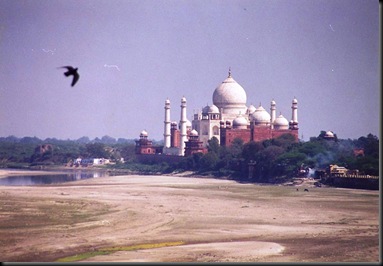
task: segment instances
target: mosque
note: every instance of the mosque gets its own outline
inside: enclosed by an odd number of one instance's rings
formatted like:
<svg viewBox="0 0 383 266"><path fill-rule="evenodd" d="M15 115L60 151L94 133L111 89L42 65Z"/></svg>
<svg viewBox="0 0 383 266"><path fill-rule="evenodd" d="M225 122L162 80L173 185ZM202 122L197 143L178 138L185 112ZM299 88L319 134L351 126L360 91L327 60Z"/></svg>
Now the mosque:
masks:
<svg viewBox="0 0 383 266"><path fill-rule="evenodd" d="M247 106L247 96L243 87L234 80L229 69L228 77L215 89L212 97L213 101L212 105L204 107L201 111L197 111L194 115L191 123L187 118L186 111L186 98L182 96L181 103L181 112L179 124L175 121L170 121L170 103L169 99L165 99L164 140L164 147L154 147L148 139L148 132L142 131L140 135L140 139L136 141L136 154L158 154L186 156L199 152L206 153L208 141L213 137L217 138L221 146L229 146L235 138L240 138L246 143L252 141L260 142L259 141L276 138L287 133L292 135L298 142L298 102L295 96L292 102L292 113L290 122L281 113L277 118L276 113L276 103L273 99L270 104L270 113L267 112L261 104L257 108L252 105Z"/></svg>

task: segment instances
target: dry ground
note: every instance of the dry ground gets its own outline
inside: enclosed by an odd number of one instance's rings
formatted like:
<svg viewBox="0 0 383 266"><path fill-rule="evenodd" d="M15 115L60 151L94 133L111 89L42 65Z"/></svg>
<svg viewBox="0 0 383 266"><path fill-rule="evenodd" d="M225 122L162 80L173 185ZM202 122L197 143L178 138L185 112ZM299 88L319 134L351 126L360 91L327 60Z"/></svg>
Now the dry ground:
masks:
<svg viewBox="0 0 383 266"><path fill-rule="evenodd" d="M379 191L332 188L309 186L309 193L302 190L310 185L304 183L297 186L268 186L253 184L242 184L227 180L174 176L148 176L127 175L89 179L53 185L31 186L0 186L0 253L2 262L26 262L68 260L122 262L380 262L379 233ZM105 252L105 248L115 247L113 251ZM4 170L0 170L0 176L7 174Z"/></svg>

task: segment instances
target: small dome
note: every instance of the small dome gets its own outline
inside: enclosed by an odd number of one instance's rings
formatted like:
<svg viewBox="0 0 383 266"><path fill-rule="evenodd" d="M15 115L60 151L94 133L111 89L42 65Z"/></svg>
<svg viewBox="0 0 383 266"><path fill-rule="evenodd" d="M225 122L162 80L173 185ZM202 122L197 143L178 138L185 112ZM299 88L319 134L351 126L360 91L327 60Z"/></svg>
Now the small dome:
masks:
<svg viewBox="0 0 383 266"><path fill-rule="evenodd" d="M143 130L142 132L141 130L140 136L148 136L148 135L147 131Z"/></svg>
<svg viewBox="0 0 383 266"><path fill-rule="evenodd" d="M247 109L247 113L250 114L251 114L257 109L254 107L255 106L251 104Z"/></svg>
<svg viewBox="0 0 383 266"><path fill-rule="evenodd" d="M206 105L208 106L206 106L202 109L202 113L205 114L207 114L209 112L210 106Z"/></svg>
<svg viewBox="0 0 383 266"><path fill-rule="evenodd" d="M261 106L260 106L252 113L251 117L255 124L262 124L266 125L271 123L270 122L271 117L269 113Z"/></svg>
<svg viewBox="0 0 383 266"><path fill-rule="evenodd" d="M273 99L271 102L272 107L273 106L277 105L276 104L276 103Z"/></svg>
<svg viewBox="0 0 383 266"><path fill-rule="evenodd" d="M166 99L165 102L165 104L170 104L170 100L168 99Z"/></svg>
<svg viewBox="0 0 383 266"><path fill-rule="evenodd" d="M186 126L187 128L190 127L188 128L192 127L192 122L191 124L190 120L187 119L186 122Z"/></svg>
<svg viewBox="0 0 383 266"><path fill-rule="evenodd" d="M292 102L293 104L297 104L298 102L296 98L294 98Z"/></svg>
<svg viewBox="0 0 383 266"><path fill-rule="evenodd" d="M190 136L198 136L198 132L194 129L190 132Z"/></svg>
<svg viewBox="0 0 383 266"><path fill-rule="evenodd" d="M202 112L203 114L214 113L219 113L219 110L217 106L213 104L214 105L208 106L208 105L203 108Z"/></svg>
<svg viewBox="0 0 383 266"><path fill-rule="evenodd" d="M241 127L245 127L246 129L248 122L246 118L242 116L239 116L233 120L233 127L236 128Z"/></svg>
<svg viewBox="0 0 383 266"><path fill-rule="evenodd" d="M288 129L289 127L289 123L287 119L281 114L275 119L273 124L275 129Z"/></svg>
<svg viewBox="0 0 383 266"><path fill-rule="evenodd" d="M325 137L328 138L334 138L334 136L333 132L329 131L328 130L325 134Z"/></svg>

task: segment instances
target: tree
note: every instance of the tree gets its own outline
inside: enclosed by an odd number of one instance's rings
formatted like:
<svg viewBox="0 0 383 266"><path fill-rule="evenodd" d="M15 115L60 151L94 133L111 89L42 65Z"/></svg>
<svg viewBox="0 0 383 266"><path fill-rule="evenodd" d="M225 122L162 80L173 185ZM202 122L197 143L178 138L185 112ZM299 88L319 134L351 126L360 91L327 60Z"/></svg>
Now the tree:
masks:
<svg viewBox="0 0 383 266"><path fill-rule="evenodd" d="M241 156L244 143L244 141L243 140L239 138L235 138L232 143L228 148L227 150L231 155L233 158L237 158Z"/></svg>
<svg viewBox="0 0 383 266"><path fill-rule="evenodd" d="M116 139L107 135L106 135L101 138L101 142L105 144L114 144L116 143Z"/></svg>
<svg viewBox="0 0 383 266"><path fill-rule="evenodd" d="M375 157L379 157L379 139L375 136L371 134L368 134L367 137L360 137L356 142L356 146L364 149L364 154L366 155L370 155Z"/></svg>
<svg viewBox="0 0 383 266"><path fill-rule="evenodd" d="M291 148L296 145L297 145L295 137L291 134L287 133L277 137L279 138L272 139L272 144L278 146L279 146L285 149L286 150Z"/></svg>
<svg viewBox="0 0 383 266"><path fill-rule="evenodd" d="M246 161L248 162L252 160L256 160L257 154L259 152L263 150L264 148L265 147L261 144L263 143L251 141L243 145L242 156L245 160Z"/></svg>
<svg viewBox="0 0 383 266"><path fill-rule="evenodd" d="M218 155L220 150L220 147L219 142L217 138L213 136L209 141L208 139L208 146L207 144L208 152L212 152Z"/></svg>
<svg viewBox="0 0 383 266"><path fill-rule="evenodd" d="M89 137L85 136L82 137L76 140L77 143L81 143L85 144L90 142L90 141Z"/></svg>
<svg viewBox="0 0 383 266"><path fill-rule="evenodd" d="M122 158L124 158L124 161L129 162L131 162L136 161L135 146L136 145L130 144L125 144L127 145L123 145L120 149L120 153Z"/></svg>
<svg viewBox="0 0 383 266"><path fill-rule="evenodd" d="M215 170L216 168L217 163L219 159L217 154L213 152L208 152L201 157L199 161L199 171L203 172Z"/></svg>
<svg viewBox="0 0 383 266"><path fill-rule="evenodd" d="M86 144L86 155L87 157L98 158L109 158L109 154L107 152L105 148L105 144L98 142L94 143L92 143Z"/></svg>
<svg viewBox="0 0 383 266"><path fill-rule="evenodd" d="M311 141L309 142L301 143L299 147L297 148L299 152L303 153L310 157L313 157L317 154L322 153L326 151L325 147L323 146L321 142L315 141Z"/></svg>
<svg viewBox="0 0 383 266"><path fill-rule="evenodd" d="M279 156L283 154L285 151L283 148L278 146L272 145L273 146L269 146L264 149L260 150L256 155L255 159L256 163L256 178L266 181L275 176L276 174L275 168L276 160Z"/></svg>
<svg viewBox="0 0 383 266"><path fill-rule="evenodd" d="M302 153L293 151L281 154L275 161L277 170L277 175L284 175L288 177L292 177L297 176L297 171L302 164L306 158L306 155Z"/></svg>
<svg viewBox="0 0 383 266"><path fill-rule="evenodd" d="M360 172L365 174L368 175L372 175L379 176L379 158L374 157L370 155L365 156L356 158L355 166Z"/></svg>

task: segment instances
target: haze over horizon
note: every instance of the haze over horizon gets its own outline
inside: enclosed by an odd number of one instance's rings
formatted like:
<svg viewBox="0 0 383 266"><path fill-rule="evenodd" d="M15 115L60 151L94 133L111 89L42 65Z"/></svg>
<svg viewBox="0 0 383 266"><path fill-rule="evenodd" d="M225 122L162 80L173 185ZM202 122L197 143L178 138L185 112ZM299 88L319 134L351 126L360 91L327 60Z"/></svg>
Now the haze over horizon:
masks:
<svg viewBox="0 0 383 266"><path fill-rule="evenodd" d="M270 113L270 101L275 99L278 116L281 112L287 119L291 120L291 102L295 96L298 102L299 137L306 141L319 135L321 130L331 130L341 139L355 139L370 133L380 138L380 123L379 2L374 0L173 0L55 0L1 0L0 8L0 138L6 136L69 139L78 139L85 136L91 139L109 136L114 138L137 139L142 130L147 130L150 139L162 140L164 131L164 103L167 98L171 101L171 121L180 121L180 98L185 97L187 101L187 117L191 122L193 113L212 103L214 89L227 77L230 66L233 77L247 92L247 105L262 106ZM65 69L56 68L70 65L79 68L80 78L74 87L70 86L72 79L63 75Z"/></svg>

